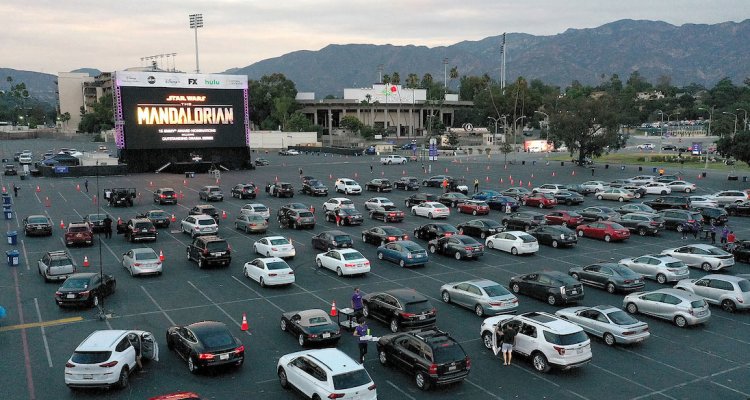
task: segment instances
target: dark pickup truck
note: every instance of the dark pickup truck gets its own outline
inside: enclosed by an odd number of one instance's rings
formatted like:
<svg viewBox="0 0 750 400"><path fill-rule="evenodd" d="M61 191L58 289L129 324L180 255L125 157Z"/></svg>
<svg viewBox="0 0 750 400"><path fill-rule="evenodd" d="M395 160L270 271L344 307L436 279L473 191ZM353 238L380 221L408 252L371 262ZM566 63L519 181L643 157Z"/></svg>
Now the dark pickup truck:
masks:
<svg viewBox="0 0 750 400"><path fill-rule="evenodd" d="M134 203L134 199L137 197L137 192L135 188L113 188L109 189L104 189L104 200L112 207L132 207Z"/></svg>

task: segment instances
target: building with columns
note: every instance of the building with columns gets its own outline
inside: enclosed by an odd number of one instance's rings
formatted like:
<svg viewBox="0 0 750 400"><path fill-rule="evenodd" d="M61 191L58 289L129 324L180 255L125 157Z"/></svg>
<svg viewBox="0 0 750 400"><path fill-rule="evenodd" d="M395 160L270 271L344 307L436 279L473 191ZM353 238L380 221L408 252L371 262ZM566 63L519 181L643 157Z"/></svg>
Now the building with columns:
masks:
<svg viewBox="0 0 750 400"><path fill-rule="evenodd" d="M447 127L454 127L455 111L460 108L473 108L473 101L459 101L457 94L446 94L443 101L426 100L427 90L404 88L400 85L384 84L375 84L370 88L356 88L344 89L343 99L330 99L316 100L313 93L298 93L296 100L302 107L300 111L314 124L319 125L332 132L336 132L343 117L349 115L355 116L365 125L384 129L389 134L398 137L415 137L424 136L433 122L440 121Z"/></svg>

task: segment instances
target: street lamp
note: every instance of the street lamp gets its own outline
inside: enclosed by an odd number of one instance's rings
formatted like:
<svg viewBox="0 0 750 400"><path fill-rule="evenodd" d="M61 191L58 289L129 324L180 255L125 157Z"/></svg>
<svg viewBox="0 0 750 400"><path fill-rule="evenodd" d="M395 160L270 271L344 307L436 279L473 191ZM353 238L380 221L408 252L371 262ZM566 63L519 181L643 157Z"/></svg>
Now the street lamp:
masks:
<svg viewBox="0 0 750 400"><path fill-rule="evenodd" d="M536 113L541 114L545 116L545 123L546 135L546 139L549 140L549 114L546 113L541 111L536 110L536 111L533 112Z"/></svg>
<svg viewBox="0 0 750 400"><path fill-rule="evenodd" d="M202 14L190 14L189 17L190 24L189 27L194 30L195 36L195 46L196 68L196 73L200 73L199 63L198 46L197 29L203 27L203 18Z"/></svg>
<svg viewBox="0 0 750 400"><path fill-rule="evenodd" d="M662 148L664 133L663 128L664 130L664 115L665 113L661 110L657 110L656 112L661 115L660 134L659 154L663 153L662 152Z"/></svg>
<svg viewBox="0 0 750 400"><path fill-rule="evenodd" d="M715 106L711 106L710 109L703 107L699 107L698 110L710 111L709 112L709 122L707 136L711 136L712 131L711 129L712 125L713 115L715 108Z"/></svg>
<svg viewBox="0 0 750 400"><path fill-rule="evenodd" d="M746 110L742 108L737 108L736 111L742 111L744 112L743 125L743 130L747 130L748 121L747 118L747 114L748 114L747 110Z"/></svg>
<svg viewBox="0 0 750 400"><path fill-rule="evenodd" d="M737 129L738 116L736 113L726 112L722 112L722 114L735 116L734 117L734 130L731 138L734 139L735 135L736 135Z"/></svg>
<svg viewBox="0 0 750 400"><path fill-rule="evenodd" d="M501 115L500 117L496 118L489 116L487 117L488 119L493 121L495 125L495 129L493 137L493 144L496 145L496 140L497 132L498 128L497 125L500 120L504 120L504 125L507 125L507 122L506 115ZM505 135L505 131L504 129L504 133Z"/></svg>
<svg viewBox="0 0 750 400"><path fill-rule="evenodd" d="M523 119L527 117L522 115L514 120L513 125L514 149L516 151L514 154L514 162L518 161L517 160L517 154L518 152L516 148L517 142L517 130L516 126L518 121Z"/></svg>

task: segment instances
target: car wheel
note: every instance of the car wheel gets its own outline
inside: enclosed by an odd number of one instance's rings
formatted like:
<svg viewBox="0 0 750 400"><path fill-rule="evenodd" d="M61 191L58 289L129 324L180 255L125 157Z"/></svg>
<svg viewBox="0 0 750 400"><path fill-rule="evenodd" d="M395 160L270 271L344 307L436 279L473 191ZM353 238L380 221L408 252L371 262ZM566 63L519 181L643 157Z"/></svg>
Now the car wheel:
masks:
<svg viewBox="0 0 750 400"><path fill-rule="evenodd" d="M450 303L451 299L450 300L450 295L448 291L444 290L442 293L441 297L442 301L446 303Z"/></svg>
<svg viewBox="0 0 750 400"><path fill-rule="evenodd" d="M736 312L736 305L732 300L726 299L721 303L721 308L725 311L732 313Z"/></svg>
<svg viewBox="0 0 750 400"><path fill-rule="evenodd" d="M568 206L571 206L572 205L572 201L568 199L569 200L565 200L565 204Z"/></svg>
<svg viewBox="0 0 750 400"><path fill-rule="evenodd" d="M456 254L455 252L454 256L456 260L461 260L462 257L460 251L456 251Z"/></svg>
<svg viewBox="0 0 750 400"><path fill-rule="evenodd" d="M658 274L656 277L656 281L661 284L665 284L667 281L667 277L663 274Z"/></svg>
<svg viewBox="0 0 750 400"><path fill-rule="evenodd" d="M599 200L603 200L603 196L601 195L597 195L597 199Z"/></svg>
<svg viewBox="0 0 750 400"><path fill-rule="evenodd" d="M683 327L687 326L687 322L686 318L680 315L679 315L674 318L674 322L676 326L683 328Z"/></svg>
<svg viewBox="0 0 750 400"><path fill-rule="evenodd" d="M430 245L429 248L430 253L435 254L436 252L436 246L434 245Z"/></svg>
<svg viewBox="0 0 750 400"><path fill-rule="evenodd" d="M616 292L616 287L613 283L609 282L608 284L607 282L606 288L607 292L612 294Z"/></svg>
<svg viewBox="0 0 750 400"><path fill-rule="evenodd" d="M400 260L399 262L399 266L402 268L403 268L407 265L405 265L405 261L404 260Z"/></svg>
<svg viewBox="0 0 750 400"><path fill-rule="evenodd" d="M380 350L378 356L379 362L380 360L381 365L386 366L390 365L388 364L390 363L384 350Z"/></svg>
<svg viewBox="0 0 750 400"><path fill-rule="evenodd" d="M483 317L484 315L484 311L482 306L478 304L477 304L474 309L475 314L479 317Z"/></svg>
<svg viewBox="0 0 750 400"><path fill-rule="evenodd" d="M518 251L516 247L512 247L511 250L511 254L514 255L518 255Z"/></svg>
<svg viewBox="0 0 750 400"><path fill-rule="evenodd" d="M369 316L369 308L367 304L364 304L363 307L362 311L362 315L366 318L370 317Z"/></svg>
<svg viewBox="0 0 750 400"><path fill-rule="evenodd" d="M685 191L685 193L691 193L691 189L690 188L686 188Z"/></svg>
<svg viewBox="0 0 750 400"><path fill-rule="evenodd" d="M343 273L342 269L339 267L337 267L336 273L337 271L337 276L342 277L343 277L344 274Z"/></svg>
<svg viewBox="0 0 750 400"><path fill-rule="evenodd" d="M434 219L433 215L430 211L430 213L428 213L428 218L430 219Z"/></svg>
<svg viewBox="0 0 750 400"><path fill-rule="evenodd" d="M626 311L631 314L635 314L639 311L638 310L637 306L633 303L628 303L626 306Z"/></svg>
<svg viewBox="0 0 750 400"><path fill-rule="evenodd" d="M259 285L263 288L267 287L266 286L265 282L264 281L263 277L260 277L259 280Z"/></svg>
<svg viewBox="0 0 750 400"><path fill-rule="evenodd" d="M188 370L192 373L197 373L197 371L198 369L193 360L193 356L191 354L188 358L187 362Z"/></svg>
<svg viewBox="0 0 750 400"><path fill-rule="evenodd" d="M480 234L480 238L483 239L487 238L486 237L486 233L485 232L481 232Z"/></svg>
<svg viewBox="0 0 750 400"><path fill-rule="evenodd" d="M711 271L711 264L707 262L705 262L701 264L701 269L707 272Z"/></svg>
<svg viewBox="0 0 750 400"><path fill-rule="evenodd" d="M578 274L577 273L573 273L572 272L571 277L579 282L580 278Z"/></svg>
<svg viewBox="0 0 750 400"><path fill-rule="evenodd" d="M544 208L544 204L543 203L539 203L539 208L542 209Z"/></svg>
<svg viewBox="0 0 750 400"><path fill-rule="evenodd" d="M387 241L385 240L381 240L380 244L381 246L385 246L387 243Z"/></svg>
<svg viewBox="0 0 750 400"><path fill-rule="evenodd" d="M676 230L678 232L682 232L684 231L684 227L681 225L677 225Z"/></svg>
<svg viewBox="0 0 750 400"><path fill-rule="evenodd" d="M604 343L606 343L608 347L609 346L614 346L616 342L615 339L615 335L612 334L608 332L607 331L604 335Z"/></svg>
<svg viewBox="0 0 750 400"><path fill-rule="evenodd" d="M638 231L639 235L641 236L645 236L647 235L647 231L643 228L640 228Z"/></svg>
<svg viewBox="0 0 750 400"><path fill-rule="evenodd" d="M551 244L553 248L557 248L559 245L559 244L557 240L553 240L551 243Z"/></svg>
<svg viewBox="0 0 750 400"><path fill-rule="evenodd" d="M287 389L289 388L289 384L287 376L285 371L283 368L279 368L278 373L279 381L282 388Z"/></svg>
<svg viewBox="0 0 750 400"><path fill-rule="evenodd" d="M491 240L487 241L487 248L490 249L494 249L495 247L495 242L494 240Z"/></svg>
<svg viewBox="0 0 750 400"><path fill-rule="evenodd" d="M550 366L548 362L546 357L540 352L535 352L532 357L532 363L535 369L539 372L545 373L550 370Z"/></svg>
<svg viewBox="0 0 750 400"><path fill-rule="evenodd" d="M362 241L365 243L367 243L367 238L365 234L363 234L362 237Z"/></svg>
<svg viewBox="0 0 750 400"><path fill-rule="evenodd" d="M430 382L428 376L423 372L418 372L415 376L415 382L417 386L419 389L424 391L428 390L430 386Z"/></svg>
<svg viewBox="0 0 750 400"><path fill-rule="evenodd" d="M379 260L383 260L384 256L383 257L383 253L379 252L378 251L377 256Z"/></svg>
<svg viewBox="0 0 750 400"><path fill-rule="evenodd" d="M484 332L482 335L482 342L486 349L492 349L493 347L493 341L492 334L489 332Z"/></svg>
<svg viewBox="0 0 750 400"><path fill-rule="evenodd" d="M623 197L619 197L618 200L620 202L624 202L624 198Z"/></svg>
<svg viewBox="0 0 750 400"><path fill-rule="evenodd" d="M397 319L396 318L392 318L390 322L389 327L392 333L397 333L399 329L399 324Z"/></svg>
<svg viewBox="0 0 750 400"><path fill-rule="evenodd" d="M557 304L557 300L555 296L554 295L550 295L547 297L547 301L549 305L553 305L553 306Z"/></svg>
<svg viewBox="0 0 750 400"><path fill-rule="evenodd" d="M413 207L411 210L412 215L417 215L416 211Z"/></svg>
<svg viewBox="0 0 750 400"><path fill-rule="evenodd" d="M475 210L473 210L472 213L473 216L476 216L477 215L477 211Z"/></svg>
<svg viewBox="0 0 750 400"><path fill-rule="evenodd" d="M525 225L524 227L524 231L527 232L529 232L531 230L531 226L529 225Z"/></svg>
<svg viewBox="0 0 750 400"><path fill-rule="evenodd" d="M121 389L126 389L129 383L129 370L127 366L124 366L121 370L119 380L118 379L117 386Z"/></svg>
<svg viewBox="0 0 750 400"><path fill-rule="evenodd" d="M639 192L635 192L634 195L635 198L638 199L642 197L641 193Z"/></svg>
<svg viewBox="0 0 750 400"><path fill-rule="evenodd" d="M502 220L502 224L507 230L509 223L507 220L504 220L503 222Z"/></svg>
<svg viewBox="0 0 750 400"><path fill-rule="evenodd" d="M606 242L610 242L611 240L611 236L609 235L605 235L604 240Z"/></svg>
<svg viewBox="0 0 750 400"><path fill-rule="evenodd" d="M583 237L584 235L584 234L583 230L578 230L577 233L579 237Z"/></svg>
<svg viewBox="0 0 750 400"><path fill-rule="evenodd" d="M93 307L97 307L99 304L99 295L94 295L91 301L91 306Z"/></svg>
<svg viewBox="0 0 750 400"><path fill-rule="evenodd" d="M302 347L304 347L305 343L305 339L303 334L300 334L298 337L298 344Z"/></svg>

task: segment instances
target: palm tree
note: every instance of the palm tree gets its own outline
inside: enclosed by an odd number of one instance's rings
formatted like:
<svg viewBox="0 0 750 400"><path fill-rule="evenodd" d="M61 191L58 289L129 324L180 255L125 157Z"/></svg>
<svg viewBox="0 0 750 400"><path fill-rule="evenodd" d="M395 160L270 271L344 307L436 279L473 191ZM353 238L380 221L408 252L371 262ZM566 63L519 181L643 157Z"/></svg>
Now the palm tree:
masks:
<svg viewBox="0 0 750 400"><path fill-rule="evenodd" d="M394 72L391 76L391 81L389 82L395 85L401 84L400 83L400 76L398 72Z"/></svg>
<svg viewBox="0 0 750 400"><path fill-rule="evenodd" d="M412 89L418 88L419 84L419 79L418 75L414 73L410 73L407 77L406 83L406 87Z"/></svg>

